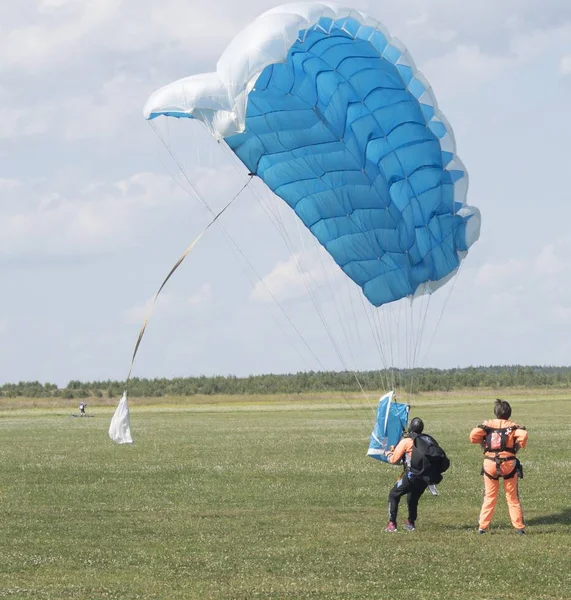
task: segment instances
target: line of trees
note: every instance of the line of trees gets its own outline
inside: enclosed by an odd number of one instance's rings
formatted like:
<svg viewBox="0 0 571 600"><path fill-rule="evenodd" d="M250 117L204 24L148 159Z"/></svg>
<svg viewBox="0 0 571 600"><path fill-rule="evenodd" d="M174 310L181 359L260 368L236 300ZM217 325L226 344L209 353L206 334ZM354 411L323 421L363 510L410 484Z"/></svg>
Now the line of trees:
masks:
<svg viewBox="0 0 571 600"><path fill-rule="evenodd" d="M139 397L183 396L229 394L292 394L308 392L359 392L362 388L366 391L384 390L387 386L387 377L397 382L397 386L405 387L413 393L424 391L447 391L463 388L544 387L571 387L571 367L529 366L495 366L446 369L424 369L359 372L301 372L293 374L269 374L244 377L228 376L206 376L179 378L132 379L129 385L130 395ZM123 394L124 382L107 380L90 382L71 381L63 389L52 383L24 382L0 385L0 397L58 397L71 399L95 397L115 398Z"/></svg>

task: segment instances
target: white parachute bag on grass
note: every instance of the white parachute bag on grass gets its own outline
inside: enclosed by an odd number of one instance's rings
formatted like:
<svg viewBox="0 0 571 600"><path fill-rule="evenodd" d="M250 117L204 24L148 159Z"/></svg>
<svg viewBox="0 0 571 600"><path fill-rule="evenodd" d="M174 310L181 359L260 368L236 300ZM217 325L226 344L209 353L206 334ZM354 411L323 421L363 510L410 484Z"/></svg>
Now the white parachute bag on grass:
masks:
<svg viewBox="0 0 571 600"><path fill-rule="evenodd" d="M119 444L133 444L130 428L129 411L126 392L125 391L120 401L112 418L109 429L109 437L115 442Z"/></svg>

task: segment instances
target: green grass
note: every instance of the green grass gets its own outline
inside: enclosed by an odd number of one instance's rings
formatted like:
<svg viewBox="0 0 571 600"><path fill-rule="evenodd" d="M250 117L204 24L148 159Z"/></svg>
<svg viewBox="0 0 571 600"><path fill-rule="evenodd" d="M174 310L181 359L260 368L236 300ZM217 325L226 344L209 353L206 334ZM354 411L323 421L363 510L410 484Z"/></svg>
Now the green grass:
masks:
<svg viewBox="0 0 571 600"><path fill-rule="evenodd" d="M504 498L499 501L490 535L478 536L475 531L482 495L480 450L467 442L468 431L491 413L493 394L458 393L414 398L413 416L422 416L428 429L446 449L453 463L435 498L427 494L421 499L417 532L385 534L387 495L400 470L365 457L372 420L372 410L321 397L237 399L213 399L212 404L162 400L160 405L131 403L134 447L116 446L106 436L113 407L88 403L89 419L70 418L76 403L9 402L0 407L0 598L46 600L321 599L453 598L464 599L568 598L571 585L569 556L571 515L569 490L571 455L569 428L571 401L562 393L543 391L541 400L513 391L514 420L526 424L530 432L530 447L521 455L526 476L519 487L528 526L528 536L516 536L509 522Z"/></svg>

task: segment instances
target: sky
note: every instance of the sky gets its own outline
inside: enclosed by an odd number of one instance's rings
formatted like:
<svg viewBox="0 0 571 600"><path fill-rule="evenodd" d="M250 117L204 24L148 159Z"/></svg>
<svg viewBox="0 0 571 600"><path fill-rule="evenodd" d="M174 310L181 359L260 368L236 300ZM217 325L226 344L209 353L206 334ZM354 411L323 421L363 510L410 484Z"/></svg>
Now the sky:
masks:
<svg viewBox="0 0 571 600"><path fill-rule="evenodd" d="M482 211L482 231L455 280L425 300L377 314L363 306L359 296L288 211L258 180L252 183L205 234L167 285L154 310L134 367L134 376L147 377L275 373L325 369L377 369L388 365L449 367L500 364L570 364L571 316L571 206L568 181L571 131L571 4L566 0L481 0L477 2L450 0L353 1L351 5L379 19L407 48L434 91L440 107L454 129L458 153L471 175L467 201ZM70 380L125 380L137 335L155 292L178 257L210 221L203 203L219 210L240 190L246 171L195 122L158 119L151 126L142 116L143 105L154 90L180 77L215 70L218 57L236 34L262 12L283 2L252 0L161 0L23 0L0 5L0 383L36 380L64 385Z"/></svg>

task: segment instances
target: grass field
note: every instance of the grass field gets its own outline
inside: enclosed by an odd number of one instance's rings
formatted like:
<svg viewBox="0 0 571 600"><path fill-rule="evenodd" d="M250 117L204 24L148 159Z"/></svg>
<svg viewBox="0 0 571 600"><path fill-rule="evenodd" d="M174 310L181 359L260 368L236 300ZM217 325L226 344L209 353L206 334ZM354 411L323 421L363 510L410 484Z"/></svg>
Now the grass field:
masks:
<svg viewBox="0 0 571 600"><path fill-rule="evenodd" d="M387 495L400 470L365 457L374 412L357 400L351 407L340 397L212 398L131 402L131 424L136 444L132 447L116 446L106 434L113 407L88 401L88 418L71 418L78 402L4 399L0 402L0 598L39 600L344 599L456 598L468 599L563 599L571 596L571 448L570 441L571 391L502 391L512 401L514 421L525 423L530 433L530 447L521 455L525 473L520 489L529 535L517 537L510 525L504 498L500 498L490 535L478 536L475 531L482 494L480 450L467 442L468 430L492 414L493 391L414 396L411 416L422 416L430 433L445 447L452 463L436 498L427 494L421 499L417 532L384 534ZM403 502L400 517L407 517Z"/></svg>

